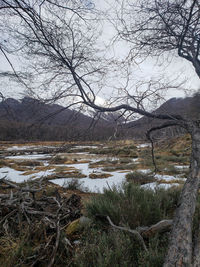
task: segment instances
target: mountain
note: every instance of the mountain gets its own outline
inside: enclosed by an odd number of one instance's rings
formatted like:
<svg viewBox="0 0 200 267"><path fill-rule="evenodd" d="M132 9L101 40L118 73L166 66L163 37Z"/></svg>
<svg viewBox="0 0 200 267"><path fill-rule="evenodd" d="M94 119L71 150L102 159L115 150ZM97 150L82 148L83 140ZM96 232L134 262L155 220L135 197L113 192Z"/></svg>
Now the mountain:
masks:
<svg viewBox="0 0 200 267"><path fill-rule="evenodd" d="M6 99L0 102L0 125L1 129L0 136L0 140L13 140L17 139L34 140L97 140L108 139L114 135L117 138L131 138L142 139L146 138L146 134L147 130L163 123L163 121L161 120L144 117L139 119L125 124L124 119L119 113L99 113L96 117L94 112L88 112L91 116L83 114L81 110L74 110L55 104L48 104L29 97L22 98L24 99L18 100L11 98ZM194 97L178 98L172 98L165 102L157 109L151 112L157 114L180 115L187 119L200 119L200 95L196 94ZM164 130L160 130L154 134L158 137L179 135L184 132L180 127L171 127ZM116 132L116 127L118 124L118 129Z"/></svg>
<svg viewBox="0 0 200 267"><path fill-rule="evenodd" d="M0 121L1 131L0 136L1 140L5 140L7 138L13 139L16 133L16 138L27 139L31 136L32 139L36 139L69 140L79 138L100 139L105 138L111 135L116 123L113 116L92 117L85 115L79 110L74 110L55 104L47 104L36 99L25 97L23 99L19 100L8 98L4 100L0 103Z"/></svg>
<svg viewBox="0 0 200 267"><path fill-rule="evenodd" d="M174 115L179 115L186 119L200 119L200 95L198 94L197 94L192 97L180 98L172 98L168 100L164 103L158 108L154 111L151 113L158 114L165 114L173 116ZM155 127L162 124L163 120L156 119L144 117L140 118L140 119L130 122L126 124L127 134L129 136L133 136L138 139L145 138L146 134L146 133L150 128ZM157 134L159 136L172 135L170 136L178 135L184 132L184 130L179 127L170 127L170 128L163 130L158 131Z"/></svg>

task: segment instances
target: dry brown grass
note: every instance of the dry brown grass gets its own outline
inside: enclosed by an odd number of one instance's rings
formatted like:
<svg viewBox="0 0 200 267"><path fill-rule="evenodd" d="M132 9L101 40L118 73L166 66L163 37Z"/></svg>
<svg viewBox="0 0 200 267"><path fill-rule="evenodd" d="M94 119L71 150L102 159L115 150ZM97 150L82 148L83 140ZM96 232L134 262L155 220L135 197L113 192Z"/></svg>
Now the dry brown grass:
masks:
<svg viewBox="0 0 200 267"><path fill-rule="evenodd" d="M94 179L101 179L111 177L112 175L108 173L93 173L89 175L89 178Z"/></svg>

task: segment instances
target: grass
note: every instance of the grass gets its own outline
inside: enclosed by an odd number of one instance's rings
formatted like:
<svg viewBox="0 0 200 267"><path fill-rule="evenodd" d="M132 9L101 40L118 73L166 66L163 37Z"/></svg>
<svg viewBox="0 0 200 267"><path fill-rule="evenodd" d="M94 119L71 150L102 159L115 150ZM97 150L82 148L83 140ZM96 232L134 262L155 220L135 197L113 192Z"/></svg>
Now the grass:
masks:
<svg viewBox="0 0 200 267"><path fill-rule="evenodd" d="M114 266L157 267L161 267L162 266L168 243L168 234L166 233L158 234L145 240L149 252L145 252L134 236L128 233L114 230L108 225L107 221L101 220L97 220L97 215L110 216L111 219L116 225L127 226L133 229L140 226L150 225L156 223L161 219L172 218L174 210L177 204L180 191L178 190L158 190L154 192L150 190L145 190L133 184L124 184L121 188L105 189L103 194L94 196L86 206L88 216L93 219L93 224L82 232L81 243L74 256L74 266L80 266L84 267L91 266L104 267Z"/></svg>
<svg viewBox="0 0 200 267"><path fill-rule="evenodd" d="M64 188L68 190L75 190L84 191L87 189L83 187L83 182L79 181L81 180L76 179L72 179L69 181L65 181L63 185Z"/></svg>
<svg viewBox="0 0 200 267"><path fill-rule="evenodd" d="M131 182L135 184L141 185L153 182L157 181L156 180L151 174L146 174L138 171L134 171L136 172L133 172L126 174L126 180L129 182Z"/></svg>
<svg viewBox="0 0 200 267"><path fill-rule="evenodd" d="M91 173L90 175L89 173L89 178L94 179L101 179L110 177L113 176L108 173Z"/></svg>
<svg viewBox="0 0 200 267"><path fill-rule="evenodd" d="M35 160L23 160L21 161L16 161L16 164L19 166L27 166L28 168L28 166L32 167L39 166L44 166L44 165L41 161Z"/></svg>
<svg viewBox="0 0 200 267"><path fill-rule="evenodd" d="M63 262L67 262L71 266L86 266L104 267L117 266L162 267L164 256L166 252L168 241L168 233L158 234L145 240L149 252L145 252L138 242L132 235L118 231L113 231L106 221L98 219L97 215L108 215L116 225L125 226L134 229L139 226L145 226L154 224L163 219L171 219L178 202L180 188L175 188L167 190L161 189L154 191L140 188L138 185L153 181L153 176L135 171L127 174L127 180L132 183L126 183L120 188L115 187L111 189L106 189L103 194L96 194L90 201L85 204L86 210L86 215L93 219L93 223L76 237L82 242L71 250L70 248L66 249L64 244L59 246L58 250L60 254L56 259L55 266L63 266ZM152 162L150 148L138 149L130 142L119 142L113 143L109 142L106 148L102 148L87 150L93 153L106 154L119 157L119 160L104 161L105 160L90 164L90 167L105 167L104 170L109 171L143 168L152 168ZM190 152L188 148L190 140L185 137L182 139L177 139L170 144L164 143L157 145L155 149L156 155L156 161L159 168L163 173L172 175L182 173L182 171L174 167L173 164L186 165L188 162ZM35 253L34 249L40 242L40 238L44 236L40 229L35 228L34 231L38 238L33 238L32 243L25 244L24 239L14 239L4 240L0 236L0 266L8 267L15 266L15 261L20 262L20 257L25 257L27 258ZM75 170L71 174L72 168L57 166L55 175L51 179L69 177L83 177L82 174ZM81 181L77 179L70 179L64 186L64 190L83 190ZM69 164L76 161L59 155L53 159L55 164ZM198 229L200 214L200 198L197 203L197 207L194 219L194 226L193 233ZM130 157L139 157L139 164L132 164ZM47 195L54 195L54 188L50 188ZM8 163L0 160L0 167ZM38 166L34 169L42 169L43 167Z"/></svg>
<svg viewBox="0 0 200 267"><path fill-rule="evenodd" d="M0 159L0 168L3 167L9 166L9 164L6 160L2 159Z"/></svg>
<svg viewBox="0 0 200 267"><path fill-rule="evenodd" d="M60 155L56 155L55 157L51 159L50 163L53 164L63 164L68 160L67 157L64 157Z"/></svg>
<svg viewBox="0 0 200 267"><path fill-rule="evenodd" d="M97 154L107 154L117 156L131 157L136 158L138 157L137 148L135 145L130 145L128 146L112 146L105 148L99 149L92 152L93 153L95 152Z"/></svg>
<svg viewBox="0 0 200 267"><path fill-rule="evenodd" d="M113 172L119 170L133 170L137 168L137 165L133 163L131 164L119 164L112 166L103 168L102 170L104 171Z"/></svg>
<svg viewBox="0 0 200 267"><path fill-rule="evenodd" d="M128 267L161 267L163 263L164 256L166 252L168 239L165 233L163 236L157 236L148 241L148 252L145 252L140 246L133 236L127 233L117 231L113 231L112 229L105 231L93 228L84 233L84 238L82 246L78 249L75 255L74 260L75 258L74 266L85 267L95 266L96 267L106 267L115 266L119 267L123 266Z"/></svg>

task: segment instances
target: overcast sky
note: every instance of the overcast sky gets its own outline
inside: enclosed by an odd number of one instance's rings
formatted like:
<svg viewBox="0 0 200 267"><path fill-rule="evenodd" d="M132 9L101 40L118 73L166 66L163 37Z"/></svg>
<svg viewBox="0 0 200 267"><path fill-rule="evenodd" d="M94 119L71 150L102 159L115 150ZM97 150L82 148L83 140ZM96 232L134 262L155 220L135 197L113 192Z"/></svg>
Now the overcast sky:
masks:
<svg viewBox="0 0 200 267"><path fill-rule="evenodd" d="M165 77L165 80L174 81L185 81L184 86L187 89L191 89L191 93L192 91L200 89L200 81L197 76L191 64L180 58L175 56L169 58L169 63L165 57L164 62L161 58L157 63L156 59L149 58L144 61L138 65L133 63L132 68L132 79L139 80L147 80L152 78L156 78L160 76ZM0 91L7 97L14 97L21 98L21 95L24 91L24 89L18 85L13 86L11 82L6 81L6 83L2 77L0 77ZM113 53L117 58L122 58L126 56L129 51L129 47L124 42L116 44L114 49L110 50L109 53ZM111 25L105 24L103 33L102 42L108 43L114 32L115 32ZM3 55L1 53L0 58L0 70L2 71L11 70L10 66ZM184 96L184 92L179 90L172 90L167 93L166 99L173 97L180 97ZM10 57L12 63L16 70L20 68L20 65L17 59L13 57ZM110 87L110 92L107 88L99 95L104 98L111 93L112 95L112 90ZM104 1L99 1L95 3L97 7L102 9L105 8ZM112 0L107 1L111 3Z"/></svg>

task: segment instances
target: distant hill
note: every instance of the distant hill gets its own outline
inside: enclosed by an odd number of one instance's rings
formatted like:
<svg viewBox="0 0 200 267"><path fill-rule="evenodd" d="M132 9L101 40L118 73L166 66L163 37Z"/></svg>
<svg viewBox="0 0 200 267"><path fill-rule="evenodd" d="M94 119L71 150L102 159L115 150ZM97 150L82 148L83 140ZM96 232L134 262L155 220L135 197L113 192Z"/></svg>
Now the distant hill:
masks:
<svg viewBox="0 0 200 267"><path fill-rule="evenodd" d="M0 134L1 140L10 139L16 138L27 139L46 139L59 140L61 139L65 140L77 139L104 139L109 137L112 133L116 124L115 120L116 116L112 115L105 115L101 117L97 116L92 117L84 114L79 110L74 110L55 104L47 104L36 99L25 97L23 99L19 100L8 98L1 102L0 103L0 125L2 130Z"/></svg>
<svg viewBox="0 0 200 267"><path fill-rule="evenodd" d="M153 113L158 114L167 114L172 116L175 115L180 115L186 119L200 119L200 95L196 93L196 95L192 97L180 98L172 98L168 100L153 112ZM147 130L158 125L162 124L164 122L161 120L144 117L140 118L140 119L127 123L126 126L128 134L128 136L133 136L136 138L145 138L145 133L146 135ZM171 127L171 128L164 130L158 131L157 135L168 135L175 136L180 134L184 131L178 127Z"/></svg>
<svg viewBox="0 0 200 267"><path fill-rule="evenodd" d="M47 104L36 99L25 97L23 99L19 100L8 98L0 102L0 125L1 129L0 136L1 140L29 139L36 140L98 140L107 139L113 136L116 138L128 138L145 139L147 130L160 124L164 121L143 117L139 119L125 124L123 116L116 123L119 113L102 113L101 116L94 116L94 112L88 113L92 116L86 115L79 110L74 110L55 104ZM153 113L157 114L180 115L188 119L200 119L200 97L198 93L196 96L184 98L172 98L165 102L157 109ZM177 127L172 127L168 129L159 131L155 134L159 137L166 136L175 136L180 134L184 131ZM120 124L117 132L116 129L116 124Z"/></svg>

